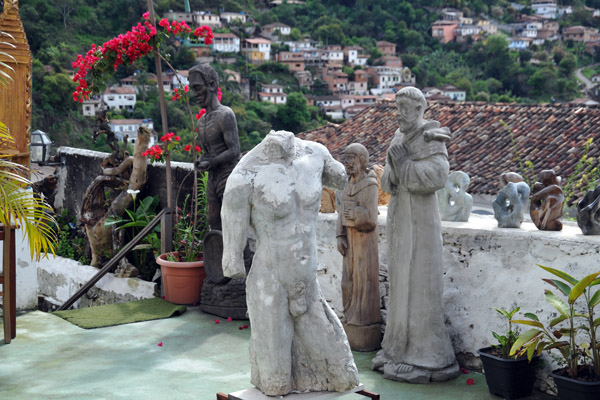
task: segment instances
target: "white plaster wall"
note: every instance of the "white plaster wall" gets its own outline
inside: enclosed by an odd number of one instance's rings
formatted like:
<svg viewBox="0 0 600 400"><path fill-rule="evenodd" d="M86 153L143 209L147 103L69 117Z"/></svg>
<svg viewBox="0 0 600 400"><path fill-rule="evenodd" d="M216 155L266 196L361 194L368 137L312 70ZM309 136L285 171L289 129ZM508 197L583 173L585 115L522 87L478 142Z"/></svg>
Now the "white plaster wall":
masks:
<svg viewBox="0 0 600 400"><path fill-rule="evenodd" d="M541 280L553 276L535 265L540 264L563 270L579 279L600 269L600 236L584 236L575 223L567 222L562 232L539 231L531 222L522 223L521 229L498 228L494 217L472 214L468 222L442 222L444 245L444 304L446 321L456 354L464 355L464 365L478 367L476 357L478 349L494 343L491 331L502 332L507 330L505 322L493 309L520 306L522 312L537 313L543 323L557 315L552 306L544 300L544 290L551 288ZM341 271L342 259L337 250L335 231L337 214L320 214L317 238L319 255L319 281L326 299L338 315L342 314L341 293ZM378 220L380 261L380 287L383 307L387 306L387 264L385 234L386 207L380 207L380 215Z"/></svg>
<svg viewBox="0 0 600 400"><path fill-rule="evenodd" d="M63 304L97 273L98 269L67 258L49 256L49 259L44 259L38 263L37 278L39 285L39 294L49 299L56 304ZM154 297L156 283L144 281L136 278L116 278L113 273L108 273L85 295L72 306L76 308L88 306L123 302Z"/></svg>

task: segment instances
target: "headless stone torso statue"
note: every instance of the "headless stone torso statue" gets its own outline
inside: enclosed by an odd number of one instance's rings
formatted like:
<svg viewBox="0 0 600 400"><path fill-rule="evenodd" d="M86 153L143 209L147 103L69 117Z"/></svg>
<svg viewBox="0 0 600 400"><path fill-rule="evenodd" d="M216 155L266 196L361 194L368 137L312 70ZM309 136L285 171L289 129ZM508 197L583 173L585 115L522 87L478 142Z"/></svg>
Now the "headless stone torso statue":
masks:
<svg viewBox="0 0 600 400"><path fill-rule="evenodd" d="M346 180L343 166L333 159L325 147L317 143L296 139L292 132L270 132L264 140L244 157L233 171L227 183L222 210L224 250L223 269L226 276L241 277L245 274L242 252L246 244L248 226L252 228L256 236L256 251L251 269L246 279L248 312L252 327L250 343L251 382L264 393L271 396L284 395L292 391L346 391L358 385L358 374L342 325L322 296L317 278L316 222L320 204L322 184L342 189Z"/></svg>
<svg viewBox="0 0 600 400"><path fill-rule="evenodd" d="M423 116L427 103L420 90L408 86L396 94L399 127L388 149L385 169L381 179L383 190L391 194L388 210L387 225L388 266L390 286L390 299L386 328L381 350L372 362L372 369L384 371L384 378L415 383L423 383L453 379L460 373L445 322L443 304L443 267L441 225L435 192L444 187L449 171L445 141L449 139L449 130L435 121L424 121Z"/></svg>
<svg viewBox="0 0 600 400"><path fill-rule="evenodd" d="M202 108L206 109L206 114L200 118L197 124L197 133L203 153L197 165L200 171L208 171L207 197L208 203L208 214L209 224L212 230L221 230L221 220L220 213L226 181L240 158L240 148L236 118L232 110L228 107L221 105L217 97L218 89L218 77L215 70L209 64L200 64L191 68L189 72L189 79L193 97Z"/></svg>
<svg viewBox="0 0 600 400"><path fill-rule="evenodd" d="M344 154L344 163L349 180L341 195L337 227L337 235L338 249L343 256L342 297L344 312L343 325L352 349L359 351L372 351L380 348L381 338L381 321L379 287L379 267L377 226L378 206L378 187L376 173L367 169L369 153L361 144L355 143L346 147Z"/></svg>

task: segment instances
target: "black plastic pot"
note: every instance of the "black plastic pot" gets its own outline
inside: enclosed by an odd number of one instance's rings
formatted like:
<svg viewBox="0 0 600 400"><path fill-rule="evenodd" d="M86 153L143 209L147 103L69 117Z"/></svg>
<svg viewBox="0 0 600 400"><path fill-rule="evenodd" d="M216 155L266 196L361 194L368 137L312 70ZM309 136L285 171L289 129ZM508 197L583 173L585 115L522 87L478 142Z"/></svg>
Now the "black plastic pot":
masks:
<svg viewBox="0 0 600 400"><path fill-rule="evenodd" d="M600 382L587 382L575 379L565 376L556 373L560 370L555 370L550 374L552 377L557 387L559 400L596 400L600 399Z"/></svg>
<svg viewBox="0 0 600 400"><path fill-rule="evenodd" d="M509 399L515 399L530 395L536 378L532 364L540 358L536 354L530 363L526 357L522 357L517 359L505 359L490 354L492 347L488 347L478 350L482 362L488 389L491 394Z"/></svg>

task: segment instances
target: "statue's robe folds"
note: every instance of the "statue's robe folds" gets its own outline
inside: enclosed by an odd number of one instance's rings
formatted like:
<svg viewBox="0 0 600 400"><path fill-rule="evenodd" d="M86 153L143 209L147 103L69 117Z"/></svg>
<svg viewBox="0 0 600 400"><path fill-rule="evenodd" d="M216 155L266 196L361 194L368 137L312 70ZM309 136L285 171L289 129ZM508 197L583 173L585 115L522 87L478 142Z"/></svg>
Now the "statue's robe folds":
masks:
<svg viewBox="0 0 600 400"><path fill-rule="evenodd" d="M442 140L425 140L428 135L443 130L436 121L426 121L423 126L406 135L397 131L392 143L400 143L407 151L407 156L401 160L395 160L395 169L388 150L388 157L381 181L383 190L391 194L387 219L387 252L390 289L390 302L388 310L387 324L380 354L386 359L387 363L411 365L426 370L439 370L453 365L456 361L451 342L444 322L443 297L443 269L441 225L435 192L444 187L449 171L446 148Z"/></svg>

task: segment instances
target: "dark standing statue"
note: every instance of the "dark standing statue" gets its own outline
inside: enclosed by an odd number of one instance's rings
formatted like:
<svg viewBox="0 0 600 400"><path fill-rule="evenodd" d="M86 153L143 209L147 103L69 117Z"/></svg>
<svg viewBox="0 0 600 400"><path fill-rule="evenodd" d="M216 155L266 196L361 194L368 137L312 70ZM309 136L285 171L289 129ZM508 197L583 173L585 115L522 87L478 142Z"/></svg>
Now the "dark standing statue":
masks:
<svg viewBox="0 0 600 400"><path fill-rule="evenodd" d="M197 122L197 133L203 153L197 165L200 171L208 171L208 176L207 192L209 225L212 230L221 230L221 219L220 214L224 190L227 179L240 158L240 147L235 113L228 107L221 105L218 99L218 77L216 72L209 64L200 64L191 68L189 72L189 81L193 96L199 105L206 110L206 114Z"/></svg>
<svg viewBox="0 0 600 400"><path fill-rule="evenodd" d="M369 157L367 149L361 144L355 143L346 147L344 154L344 165L349 179L341 195L337 227L337 241L338 249L343 256L342 297L344 312L343 325L352 349L359 351L372 351L380 348L381 338L381 321L379 287L379 268L377 222L378 212L378 186L375 172L367 168Z"/></svg>
<svg viewBox="0 0 600 400"><path fill-rule="evenodd" d="M536 182L533 187L530 208L530 215L532 220L539 230L543 230L558 231L562 230L562 224L561 220L564 197L561 185L561 178L557 176L554 170L542 170L539 175L540 182Z"/></svg>

